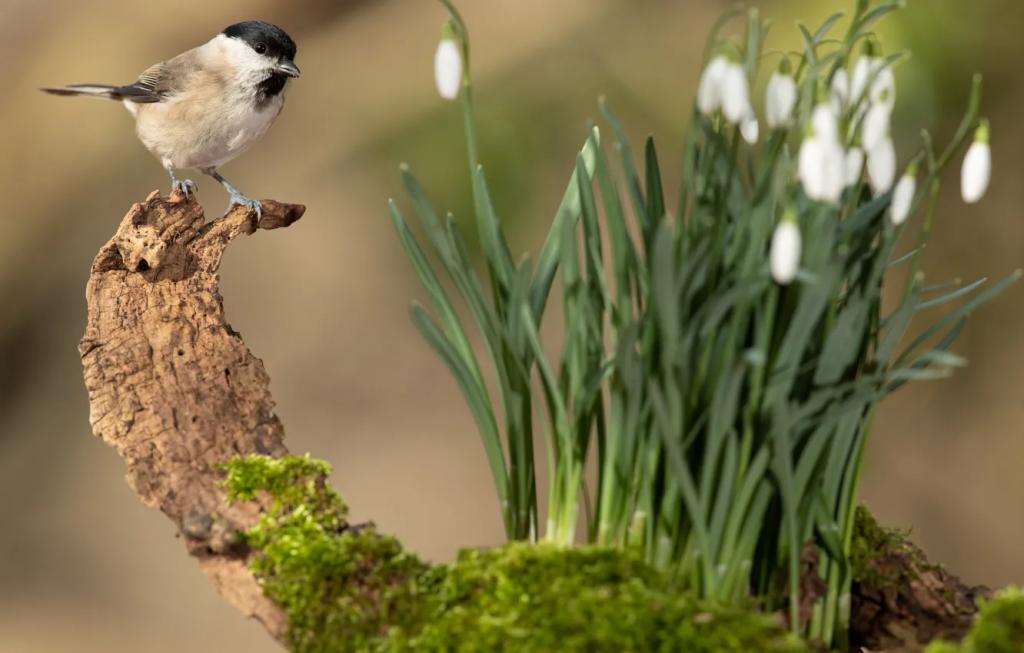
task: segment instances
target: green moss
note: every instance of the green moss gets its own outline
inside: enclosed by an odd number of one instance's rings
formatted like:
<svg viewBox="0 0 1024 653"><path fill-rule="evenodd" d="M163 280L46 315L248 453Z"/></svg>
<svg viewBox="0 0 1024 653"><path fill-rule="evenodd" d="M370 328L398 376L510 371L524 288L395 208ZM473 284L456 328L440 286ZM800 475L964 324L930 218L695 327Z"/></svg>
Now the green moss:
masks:
<svg viewBox="0 0 1024 653"><path fill-rule="evenodd" d="M800 642L783 634L777 621L767 616L735 609L707 608L678 591L666 577L629 552L618 549L595 547L565 548L519 543L488 551L467 550L451 565L433 570L435 592L429 599L430 609L424 629L410 637L394 637L387 651L459 652L496 651L581 653L591 651L635 652L686 651L697 653L755 651L797 652L806 650Z"/></svg>
<svg viewBox="0 0 1024 653"><path fill-rule="evenodd" d="M910 559L914 565L900 565L898 569L915 575L914 570L921 572L939 570L940 566L927 561L909 541L909 532L880 526L867 509L862 506L857 506L855 514L854 529L850 555L854 581L882 590L899 588L901 576L891 574L893 567L890 561L894 558Z"/></svg>
<svg viewBox="0 0 1024 653"><path fill-rule="evenodd" d="M341 498L327 486L328 464L305 457L272 458L255 456L234 460L227 467L226 490L232 500L250 500L265 492L272 499L270 510L261 517L259 524L244 534L247 545L258 552L251 565L267 596L285 611L289 620L289 643L293 651L304 652L370 651L390 629L414 627L422 621L421 579L428 567L403 549L395 539L379 535L372 528L354 529L347 522L347 508Z"/></svg>
<svg viewBox="0 0 1024 653"><path fill-rule="evenodd" d="M348 525L346 504L326 485L327 464L306 458L247 457L227 464L226 488L232 500L252 500L266 493L272 505L256 527L244 534L246 543L257 552L251 567L268 595L289 617L289 644L294 651L403 653L416 652L635 652L679 651L725 653L747 651L794 653L808 651L800 641L784 633L776 619L756 612L707 606L686 595L667 577L627 550L594 547L566 548L518 543L487 551L466 550L450 565L429 567L403 549L397 541L368 528L356 529Z"/></svg>
<svg viewBox="0 0 1024 653"><path fill-rule="evenodd" d="M983 603L973 627L960 645L943 642L934 642L926 649L926 653L1021 653L1024 649L1024 589L1011 587L1000 592L993 600Z"/></svg>

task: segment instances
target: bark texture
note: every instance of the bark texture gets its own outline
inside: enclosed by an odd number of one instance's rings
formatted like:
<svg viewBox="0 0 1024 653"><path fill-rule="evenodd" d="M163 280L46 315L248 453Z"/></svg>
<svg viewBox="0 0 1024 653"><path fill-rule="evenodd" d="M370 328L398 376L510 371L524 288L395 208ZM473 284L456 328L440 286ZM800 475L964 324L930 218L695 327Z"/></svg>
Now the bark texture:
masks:
<svg viewBox="0 0 1024 653"><path fill-rule="evenodd" d="M919 653L933 640L961 641L971 627L979 608L978 600L992 598L994 592L989 587L968 585L939 565L929 562L922 550L903 536L884 546L866 564L870 577L854 582L852 589L850 638L856 650L879 653Z"/></svg>
<svg viewBox="0 0 1024 653"><path fill-rule="evenodd" d="M79 346L90 403L90 421L95 435L114 448L127 464L127 482L146 505L158 508L176 524L190 553L226 599L246 615L257 618L278 641L284 638L287 625L283 613L266 598L248 568L248 552L238 542L235 533L256 524L262 506L227 506L220 484L219 464L245 454L286 455L283 426L274 413L267 372L225 320L217 273L225 248L236 236L290 225L301 217L306 207L263 200L262 218L239 206L221 218L208 223L199 204L176 193L164 198L156 191L130 209L113 237L95 257L87 287L88 319L86 332Z"/></svg>

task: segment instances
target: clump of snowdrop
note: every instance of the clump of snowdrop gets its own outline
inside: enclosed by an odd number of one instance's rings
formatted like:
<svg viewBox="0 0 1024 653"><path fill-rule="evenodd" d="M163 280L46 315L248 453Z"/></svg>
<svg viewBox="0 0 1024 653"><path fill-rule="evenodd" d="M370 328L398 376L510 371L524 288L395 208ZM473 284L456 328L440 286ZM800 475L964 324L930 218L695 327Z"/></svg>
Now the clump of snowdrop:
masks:
<svg viewBox="0 0 1024 653"><path fill-rule="evenodd" d="M987 120L982 120L975 133L974 139L965 156L961 171L961 192L964 201L968 203L978 202L984 195L988 187L991 174L991 154L989 142L989 125Z"/></svg>
<svg viewBox="0 0 1024 653"><path fill-rule="evenodd" d="M796 277L799 267L802 243L801 235L795 213L790 210L784 214L782 219L776 227L772 237L769 255L770 272L775 282L781 285L789 285Z"/></svg>
<svg viewBox="0 0 1024 653"><path fill-rule="evenodd" d="M846 184L846 156L839 139L838 118L833 105L826 100L821 102L814 108L808 130L799 150L798 169L798 177L808 197L818 201L834 203L838 201Z"/></svg>
<svg viewBox="0 0 1024 653"><path fill-rule="evenodd" d="M937 155L928 134L903 168L889 128L896 97L893 62L875 42L876 23L902 0L854 0L849 20L833 14L819 29L803 28L805 52L793 54L764 50L768 24L748 11L745 35L727 39L715 28L682 155L682 178L665 180L653 136L644 145L642 172L634 165L625 131L604 100L600 107L609 125L589 128L535 267L516 264L490 188L505 175L483 175L470 82L470 39L453 0L440 0L449 12L450 25L434 59L438 91L447 98L460 96L476 229L484 266L463 255L460 222L443 222L408 168L402 174L419 227L428 238L418 240L395 202L390 204L392 220L432 306L414 306L413 321L454 374L477 420L510 539L530 539L547 517L546 541L571 547L582 533L601 546L627 546L686 581L695 596L758 604L773 612L786 609L793 629L828 647L848 640L850 559L840 543L851 541L864 446L831 447L830 442L865 443L874 402L909 380L945 375L957 360L945 353L970 311L1024 275L1019 272L986 287L984 279L968 286L925 283L922 261L934 221L933 202L947 166L967 147L980 102L980 79L976 78L961 127ZM991 171L988 125L983 121L963 162L961 191L968 203L984 196ZM761 128L750 100L757 64L782 54L765 88L763 119L771 133L764 148L737 147L737 140L757 142ZM546 413L549 491L546 516L539 509L533 447L535 413ZM801 596L809 525L825 527L815 563L824 596ZM556 302L564 308L560 347L548 347L540 328L542 313ZM913 250L903 256L902 232L926 194L930 205ZM888 270L902 260L910 269L902 293L889 293ZM594 448L607 454L595 470L602 492L585 492ZM942 317L913 337L926 311L941 304ZM458 314L471 311L480 333L467 334ZM612 150L625 155L622 167L607 165ZM580 513L594 517L592 528L581 528ZM707 507L713 505L718 526L708 524ZM489 392L492 373L502 396ZM459 282L448 291L443 275ZM682 420L688 413L711 419ZM810 620L800 616L812 604Z"/></svg>
<svg viewBox="0 0 1024 653"><path fill-rule="evenodd" d="M463 63L461 53L450 25L446 24L435 54L434 63L435 81L438 92L443 99L452 100L458 97L459 91L463 81Z"/></svg>

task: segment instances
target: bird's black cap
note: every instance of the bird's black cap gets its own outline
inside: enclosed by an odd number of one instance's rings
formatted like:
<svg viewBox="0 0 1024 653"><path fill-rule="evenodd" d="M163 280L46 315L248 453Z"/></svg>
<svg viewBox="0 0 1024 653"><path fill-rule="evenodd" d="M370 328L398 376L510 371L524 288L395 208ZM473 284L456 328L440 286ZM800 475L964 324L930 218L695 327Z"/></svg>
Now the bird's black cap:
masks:
<svg viewBox="0 0 1024 653"><path fill-rule="evenodd" d="M296 44L286 32L278 26L262 21L244 21L225 28L222 33L229 37L240 39L258 51L257 45L262 44L266 49L265 54L271 57L294 60L297 51Z"/></svg>

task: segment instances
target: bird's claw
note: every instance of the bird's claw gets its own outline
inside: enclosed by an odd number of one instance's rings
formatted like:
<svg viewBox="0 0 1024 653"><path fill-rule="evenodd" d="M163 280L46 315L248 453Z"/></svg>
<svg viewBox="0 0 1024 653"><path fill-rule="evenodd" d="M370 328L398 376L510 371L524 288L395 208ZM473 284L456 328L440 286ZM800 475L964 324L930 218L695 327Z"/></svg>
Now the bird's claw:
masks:
<svg viewBox="0 0 1024 653"><path fill-rule="evenodd" d="M262 205L258 200L252 199L240 194L236 195L232 193L228 210L229 211L236 206L242 206L255 213L257 222L262 216Z"/></svg>
<svg viewBox="0 0 1024 653"><path fill-rule="evenodd" d="M197 184L190 179L180 180L175 179L172 183L172 193L176 192L182 194L187 200L199 190Z"/></svg>

